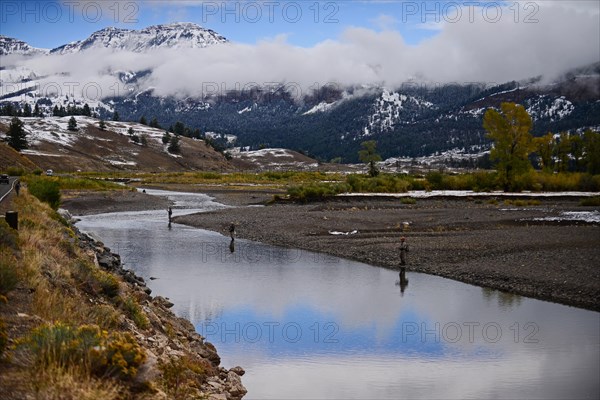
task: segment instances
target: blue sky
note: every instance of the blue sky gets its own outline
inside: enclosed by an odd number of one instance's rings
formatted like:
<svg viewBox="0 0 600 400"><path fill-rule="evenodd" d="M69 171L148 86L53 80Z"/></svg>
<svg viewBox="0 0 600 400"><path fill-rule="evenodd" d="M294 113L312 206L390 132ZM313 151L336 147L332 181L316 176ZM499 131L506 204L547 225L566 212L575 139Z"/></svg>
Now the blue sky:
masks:
<svg viewBox="0 0 600 400"><path fill-rule="evenodd" d="M193 22L218 32L233 43L204 52L176 50L148 58L133 54L81 55L77 63L68 58L37 58L19 62L42 75L64 77L66 70L73 76L112 86L104 73L108 70L154 70L148 81L160 95L196 93L205 89L203 82L217 82L228 87L255 82L294 82L304 89L332 82L347 86L368 84L398 87L406 82L427 82L431 84L454 82L484 82L489 85L540 76L550 80L571 69L600 61L600 0L511 0L435 1L357 0L352 1L210 0L0 0L0 34L21 39L36 47L53 48L78 40L83 40L96 31L109 26L133 29L175 22ZM0 61L5 64L11 62L7 56Z"/></svg>
<svg viewBox="0 0 600 400"><path fill-rule="evenodd" d="M439 33L436 22L443 21L445 14L450 19L457 15L458 3L446 1L425 2L379 1L212 1L192 0L188 1L90 0L1 0L0 5L0 34L21 39L39 48L53 48L72 41L84 39L94 32L107 26L138 29L151 25L175 22L193 22L216 31L234 42L253 44L283 35L290 44L307 48L329 39L337 39L347 28L360 27L376 31L393 30L400 32L407 44L416 44ZM462 17L466 18L469 11L468 6L460 4Z"/></svg>

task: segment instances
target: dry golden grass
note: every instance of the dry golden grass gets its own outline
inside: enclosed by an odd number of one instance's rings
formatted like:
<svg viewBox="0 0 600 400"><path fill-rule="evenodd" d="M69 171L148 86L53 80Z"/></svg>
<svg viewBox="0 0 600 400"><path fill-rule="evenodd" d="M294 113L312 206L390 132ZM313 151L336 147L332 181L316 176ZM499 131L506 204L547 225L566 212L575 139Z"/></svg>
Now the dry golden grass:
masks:
<svg viewBox="0 0 600 400"><path fill-rule="evenodd" d="M0 359L10 369L15 381L20 381L17 398L27 397L41 399L110 399L123 398L123 387L113 379L98 379L86 368L72 361L65 365L40 365L35 362L31 348L26 345L36 332L32 329L44 323L50 324L59 323L69 327L96 326L103 331L118 331L125 314L119 308L119 295L123 289L118 278L94 265L89 255L78 247L74 233L63 224L54 211L47 205L40 202L23 189L21 196L14 198L13 205L20 217L20 228L17 241L18 252L0 242L0 251L8 255L2 259L11 260L9 267L17 274L19 285L28 290L29 311L38 322L33 326L15 330L20 334L10 337L17 345L7 350L7 357ZM129 301L130 308L136 311L130 315L138 325L147 326L147 319L136 299L124 293ZM9 388L0 381L0 393ZM10 306L17 307L12 301L9 293L8 298ZM140 357L145 358L141 349Z"/></svg>
<svg viewBox="0 0 600 400"><path fill-rule="evenodd" d="M29 391L35 393L35 399L52 400L110 400L123 398L119 395L120 389L119 385L113 381L102 380L91 377L75 368L47 368L47 369L35 371L31 377Z"/></svg>

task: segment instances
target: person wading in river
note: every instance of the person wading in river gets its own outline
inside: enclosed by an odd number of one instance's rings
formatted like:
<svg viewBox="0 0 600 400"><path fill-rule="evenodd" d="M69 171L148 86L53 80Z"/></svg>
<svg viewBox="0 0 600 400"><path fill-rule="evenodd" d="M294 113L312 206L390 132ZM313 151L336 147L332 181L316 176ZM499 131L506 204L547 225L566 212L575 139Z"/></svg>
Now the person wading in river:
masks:
<svg viewBox="0 0 600 400"><path fill-rule="evenodd" d="M235 230L236 228L235 223L232 222L229 228L230 238L231 236L232 241L234 240L235 236Z"/></svg>
<svg viewBox="0 0 600 400"><path fill-rule="evenodd" d="M409 251L409 247L407 243L406 244L406 239L405 237L401 237L400 242L401 240L399 251L400 249L400 265L402 266L406 265L406 256Z"/></svg>

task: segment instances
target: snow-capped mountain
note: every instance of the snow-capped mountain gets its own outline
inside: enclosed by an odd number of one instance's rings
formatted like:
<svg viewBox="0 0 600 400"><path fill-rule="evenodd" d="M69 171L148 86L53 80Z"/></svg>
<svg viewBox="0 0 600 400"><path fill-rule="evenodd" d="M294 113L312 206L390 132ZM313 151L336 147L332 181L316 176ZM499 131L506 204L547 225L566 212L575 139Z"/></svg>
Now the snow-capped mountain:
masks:
<svg viewBox="0 0 600 400"><path fill-rule="evenodd" d="M165 128L180 121L189 127L205 132L218 132L228 137L237 136L237 145L254 149L265 147L299 150L324 160L341 158L345 161L355 161L362 140L378 140L380 153L386 158L401 156L416 157L457 150L474 153L486 150L490 143L482 126L483 115L489 107L498 107L503 102L514 102L524 105L534 120L534 135L565 131L578 132L588 128L600 129L600 63L572 70L552 83L542 83L541 77L489 87L480 84L408 85L403 88L388 88L358 84L354 87L325 86L298 99L286 90L286 85L227 92L212 96L199 92L186 92L185 97L159 94L154 85L161 75L154 75L155 64L131 71L128 66L108 65L101 70L98 80L116 81L127 90L120 91L106 90L104 96L86 96L84 83L75 86L71 79L82 79L80 70L76 78L61 70L44 75L34 67L15 60L12 65L6 62L0 69L0 113L5 105L10 110L34 110L46 116L64 114L55 109L82 109L86 104L92 113L109 120L116 111L126 121L150 120L155 118ZM150 26L141 30L106 28L95 33L88 38L51 50L54 58L81 52L77 57L85 58L89 49L110 49L143 53L162 48L189 49L210 52L212 46L227 43L227 39L212 31L191 23ZM18 40L0 37L0 54L27 54L31 51L40 51ZM66 84L55 93L47 89L65 80ZM186 84L188 78L181 77L168 82Z"/></svg>
<svg viewBox="0 0 600 400"><path fill-rule="evenodd" d="M43 54L48 52L48 50L44 49L35 48L23 41L16 39L0 35L0 56L5 55L13 54L32 55Z"/></svg>
<svg viewBox="0 0 600 400"><path fill-rule="evenodd" d="M94 33L87 39L70 43L51 50L50 54L69 54L97 48L105 48L143 53L153 49L166 48L203 48L222 43L226 43L227 39L211 30L203 28L193 23L175 23L171 24L151 26L141 30L133 30L110 27L101 30Z"/></svg>

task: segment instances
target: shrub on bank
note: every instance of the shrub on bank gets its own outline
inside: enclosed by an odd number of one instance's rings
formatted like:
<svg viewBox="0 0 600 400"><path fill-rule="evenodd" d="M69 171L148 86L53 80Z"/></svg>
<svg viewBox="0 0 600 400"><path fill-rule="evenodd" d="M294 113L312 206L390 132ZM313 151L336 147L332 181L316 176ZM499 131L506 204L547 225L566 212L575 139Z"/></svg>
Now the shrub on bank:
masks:
<svg viewBox="0 0 600 400"><path fill-rule="evenodd" d="M549 173L533 171L515 177L515 188L520 191L524 190L556 192L565 191L600 191L600 175L592 175L581 173Z"/></svg>
<svg viewBox="0 0 600 400"><path fill-rule="evenodd" d="M363 175L349 175L347 178L347 182L353 192L364 193L400 193L407 192L410 188L410 182L402 176L398 176L387 174L381 174L376 177L370 177Z"/></svg>
<svg viewBox="0 0 600 400"><path fill-rule="evenodd" d="M288 193L291 198L297 201L305 202L312 201L321 200L328 197L334 196L341 193L347 192L350 188L347 184L312 183L307 185L295 186L288 188Z"/></svg>
<svg viewBox="0 0 600 400"><path fill-rule="evenodd" d="M109 376L123 378L130 378L135 376L139 367L146 359L145 353L130 334L117 332L110 334L106 331L101 331L97 325L84 325L77 328L58 322L53 324L45 324L32 331L28 337L21 341L20 345L31 352L34 364L42 369L52 367L65 368L80 368L86 372L95 374L102 377Z"/></svg>
<svg viewBox="0 0 600 400"><path fill-rule="evenodd" d="M159 367L162 373L162 378L165 386L168 390L168 393L174 398L186 398L191 395L191 389L200 389L201 384L206 381L207 373L212 367L204 360L190 356L186 356L176 360L171 359L167 362L160 362Z"/></svg>
<svg viewBox="0 0 600 400"><path fill-rule="evenodd" d="M60 206L61 197L60 190L60 186L58 182L50 178L40 177L33 177L28 180L28 189L30 193L41 201L47 203L55 210Z"/></svg>

